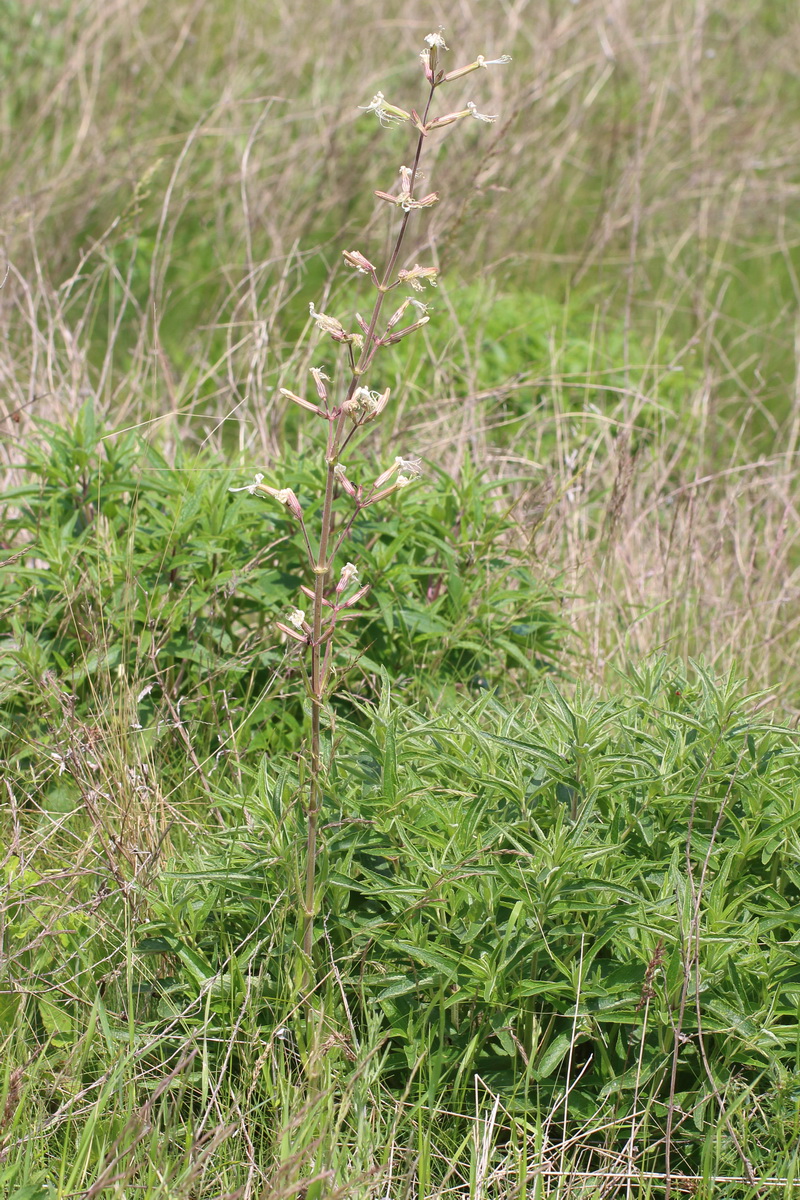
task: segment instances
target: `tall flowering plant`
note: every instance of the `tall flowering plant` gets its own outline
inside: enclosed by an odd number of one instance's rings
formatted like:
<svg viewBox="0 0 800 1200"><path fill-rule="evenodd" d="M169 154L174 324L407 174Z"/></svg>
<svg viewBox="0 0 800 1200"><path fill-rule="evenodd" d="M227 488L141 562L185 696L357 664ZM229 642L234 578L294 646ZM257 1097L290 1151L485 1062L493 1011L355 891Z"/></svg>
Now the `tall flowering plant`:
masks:
<svg viewBox="0 0 800 1200"><path fill-rule="evenodd" d="M363 511L413 483L423 473L419 458L398 456L371 484L359 484L352 480L341 458L357 432L383 414L390 400L390 389L380 392L369 387L368 376L378 351L418 332L430 319L427 302L419 297L437 283L437 269L431 266L401 266L401 253L411 216L438 203L438 193L416 196L420 162L427 139L447 127L468 118L491 123L496 118L479 112L474 103L435 117L431 112L438 89L475 72L510 62L508 54L490 61L481 55L467 65L447 71L441 63L447 47L441 30L427 36L420 58L428 89L422 114L388 103L381 91L362 109L375 114L382 126L408 126L416 135L411 166L399 166L399 184L391 191L375 190L375 197L399 211L399 226L388 262L380 269L359 251L344 251L346 265L368 278L376 293L369 321L355 314L356 330L309 304L311 316L320 332L342 347L346 358L342 377L334 383L320 367L311 368L315 399L281 388L282 395L327 424L326 472L321 524L317 531L309 530L300 501L292 487L269 487L260 473L243 489L282 504L300 526L308 557L309 583L301 588L307 604L292 609L276 627L301 648L311 713L309 786L306 807L306 853L301 938L306 986L310 982L313 959L317 842L324 767L321 751L322 712L331 690L332 653L337 627L358 617L357 607L370 588L360 580L357 565L347 561L336 569L354 524ZM410 289L387 319L383 308L389 293ZM345 496L348 506L335 519L334 500Z"/></svg>

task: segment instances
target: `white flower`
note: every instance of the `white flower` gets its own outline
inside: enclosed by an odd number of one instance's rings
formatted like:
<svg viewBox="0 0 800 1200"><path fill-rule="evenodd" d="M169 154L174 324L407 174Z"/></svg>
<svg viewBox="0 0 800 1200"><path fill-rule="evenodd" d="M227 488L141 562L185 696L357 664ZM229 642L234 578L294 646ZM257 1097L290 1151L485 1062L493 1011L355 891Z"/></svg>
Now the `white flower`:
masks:
<svg viewBox="0 0 800 1200"><path fill-rule="evenodd" d="M291 625L298 629L301 629L305 621L305 613L300 608L291 608L287 618Z"/></svg>
<svg viewBox="0 0 800 1200"><path fill-rule="evenodd" d="M436 277L438 273L437 268L433 267L423 267L416 263L413 268L409 270L401 269L398 273L398 278L401 282L409 283L414 290L420 292L424 290L421 280L427 280L431 286L437 286L437 281Z"/></svg>
<svg viewBox="0 0 800 1200"><path fill-rule="evenodd" d="M410 113L386 102L383 92L378 92L367 106L358 106L362 111L375 112L380 122L384 126L401 123L410 119Z"/></svg>
<svg viewBox="0 0 800 1200"><path fill-rule="evenodd" d="M253 482L242 487L234 488L232 487L227 490L233 492L237 492L246 491L253 496L258 491L264 478L263 474L257 473L254 478Z"/></svg>
<svg viewBox="0 0 800 1200"><path fill-rule="evenodd" d="M496 121L496 116L483 114L479 113L474 102L467 102L467 107L470 113L475 119L488 123L492 123Z"/></svg>
<svg viewBox="0 0 800 1200"><path fill-rule="evenodd" d="M429 34L424 39L429 48L435 48L433 47L444 50L448 50L443 35L444 27L440 25L439 32Z"/></svg>
<svg viewBox="0 0 800 1200"><path fill-rule="evenodd" d="M382 412L385 407L389 397L389 388L383 393L363 387L357 387L350 399L345 402L342 407L355 421L361 418L362 421L371 420Z"/></svg>
<svg viewBox="0 0 800 1200"><path fill-rule="evenodd" d="M511 55L504 54L499 59L493 60L486 60L483 55L478 55L476 60L479 67L487 68L493 65L504 65L512 61Z"/></svg>
<svg viewBox="0 0 800 1200"><path fill-rule="evenodd" d="M344 334L344 328L338 320L323 313L316 311L315 306L312 301L309 305L310 315L322 332L328 333L334 335L340 335Z"/></svg>
<svg viewBox="0 0 800 1200"><path fill-rule="evenodd" d="M395 460L395 464L403 476L408 479L421 477L423 471L421 460L417 457L404 458L398 456Z"/></svg>
<svg viewBox="0 0 800 1200"><path fill-rule="evenodd" d="M395 458L394 463L377 478L373 486L376 491L382 488L392 477L396 471L400 472L393 486L402 488L422 474L422 463L417 457L404 458L399 456Z"/></svg>
<svg viewBox="0 0 800 1200"><path fill-rule="evenodd" d="M364 408L370 397L370 392L368 388L362 386L355 389L352 396L344 402L343 407L345 411L354 416L358 415Z"/></svg>
<svg viewBox="0 0 800 1200"><path fill-rule="evenodd" d="M327 390L325 386L325 382L331 382L329 377L325 373L323 369L312 367L310 372L314 381L318 396L323 403L327 403Z"/></svg>
<svg viewBox="0 0 800 1200"><path fill-rule="evenodd" d="M349 586L354 584L358 584L359 578L358 567L348 561L342 569L336 591L340 593Z"/></svg>
<svg viewBox="0 0 800 1200"><path fill-rule="evenodd" d="M341 483L346 477L346 468L344 464L338 463L333 470L334 477Z"/></svg>
<svg viewBox="0 0 800 1200"><path fill-rule="evenodd" d="M357 251L344 251L343 256L346 262L360 273L369 275L375 273L375 266L364 255Z"/></svg>

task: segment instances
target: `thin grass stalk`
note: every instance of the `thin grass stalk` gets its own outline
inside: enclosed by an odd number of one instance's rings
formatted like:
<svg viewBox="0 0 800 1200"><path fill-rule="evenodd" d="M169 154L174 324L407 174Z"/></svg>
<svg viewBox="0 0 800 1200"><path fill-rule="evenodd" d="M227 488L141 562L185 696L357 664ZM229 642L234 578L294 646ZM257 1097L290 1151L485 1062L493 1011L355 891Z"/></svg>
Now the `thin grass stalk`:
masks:
<svg viewBox="0 0 800 1200"><path fill-rule="evenodd" d="M379 396L361 383L379 348L393 344L420 329L429 319L425 303L407 297L388 321L383 337L376 333L386 294L405 283L422 292L422 279L434 285L437 268L420 266L396 272L412 210L430 207L438 201L438 192L416 199L414 193L424 141L430 133L470 117L492 123L496 117L481 114L470 100L464 108L428 121L436 88L478 70L510 61L507 55L488 61L481 55L469 64L447 73L439 67L439 51L447 49L441 31L428 35L420 59L429 88L423 115L388 104L380 91L364 109L375 113L382 124L411 123L418 132L412 167L400 166L401 183L399 195L375 190L375 197L403 209L399 231L380 279L377 267L356 250L343 252L348 264L370 277L376 293L369 324L357 316L362 334L348 333L337 319L309 308L318 327L348 349L349 379L341 404L330 406L322 368L311 368L321 404L317 404L282 387L281 394L327 421L326 468L319 539L314 552L300 501L292 489L265 486L262 474L242 490L270 495L287 508L302 532L314 585L301 590L313 602L310 623L301 609L292 609L288 625L276 623L279 630L311 652L310 672L301 665L311 709L310 766L306 808L305 852L302 867L301 936L302 990L306 997L312 985L319 821L323 793L322 710L330 676L333 640L338 622L354 619L353 606L368 592L367 585L344 597L359 574L353 563L347 563L336 586L335 600L325 598L334 561L361 511L420 477L420 459L399 457L365 490L348 479L339 458L359 428L382 413L389 399L389 389ZM338 482L354 504L334 539L334 499ZM422 314L399 330L395 328L413 301ZM349 418L353 426L344 433Z"/></svg>
<svg viewBox="0 0 800 1200"><path fill-rule="evenodd" d="M314 899L316 874L318 816L320 807L322 774L321 745L321 726L323 699L327 672L323 669L322 628L324 591L331 564L328 558L329 537L332 531L332 509L335 480L335 468L341 449L347 402L351 400L374 355L373 339L392 274L397 263L411 214L410 210L404 213L395 244L378 290L367 332L357 363L353 366L344 404L338 419L329 426L326 483L319 546L313 568L315 578L311 651L311 765L307 819L303 945L306 977L305 988L309 986L314 942ZM416 180L425 135L420 131L411 174L411 192ZM432 83L421 123L426 125L436 85Z"/></svg>

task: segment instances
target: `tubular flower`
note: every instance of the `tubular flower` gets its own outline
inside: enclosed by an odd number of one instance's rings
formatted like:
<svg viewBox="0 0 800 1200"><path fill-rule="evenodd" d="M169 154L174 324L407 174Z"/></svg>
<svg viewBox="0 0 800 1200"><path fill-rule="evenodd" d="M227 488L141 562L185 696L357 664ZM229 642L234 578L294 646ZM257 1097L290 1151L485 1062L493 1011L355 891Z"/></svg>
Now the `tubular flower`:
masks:
<svg viewBox="0 0 800 1200"><path fill-rule="evenodd" d="M395 459L393 464L378 477L373 485L375 489L379 489L384 485L399 471L401 473L395 483L397 487L405 486L414 479L419 478L422 473L422 465L420 459L416 457L405 458L399 455ZM405 482L400 483L401 477Z"/></svg>
<svg viewBox="0 0 800 1200"><path fill-rule="evenodd" d="M358 106L362 111L375 112L381 125L386 126L402 123L411 119L408 112L386 102L383 92L378 92L367 106Z"/></svg>
<svg viewBox="0 0 800 1200"><path fill-rule="evenodd" d="M292 488L277 489L261 484L259 489L263 492L271 496L286 507L297 519L302 519L303 513L298 499Z"/></svg>
<svg viewBox="0 0 800 1200"><path fill-rule="evenodd" d="M376 268L362 253L355 251L344 251L343 256L347 264L356 269L359 273L368 275L375 279L377 278L376 272Z"/></svg>
<svg viewBox="0 0 800 1200"><path fill-rule="evenodd" d="M333 470L333 474L337 482L348 495L354 498L358 498L359 492L355 485L348 479L345 464L337 463Z"/></svg>
<svg viewBox="0 0 800 1200"><path fill-rule="evenodd" d="M444 50L448 50L443 36L444 30L444 26L440 26L438 32L428 34L424 39L428 47L432 49L435 48Z"/></svg>
<svg viewBox="0 0 800 1200"><path fill-rule="evenodd" d="M363 387L358 387L353 394L342 406L344 411L358 424L362 424L374 419L382 412L388 402L390 391L388 387L383 393Z"/></svg>
<svg viewBox="0 0 800 1200"><path fill-rule="evenodd" d="M474 62L448 72L442 77L442 82L451 82L482 68L488 69L490 66L499 65L504 65L511 61L511 56L507 55L503 55L499 58L494 60L488 60L482 55L478 55Z"/></svg>
<svg viewBox="0 0 800 1200"><path fill-rule="evenodd" d="M325 382L330 382L330 379L321 368L312 367L310 370L320 400L327 404L327 390L325 387Z"/></svg>
<svg viewBox="0 0 800 1200"><path fill-rule="evenodd" d="M513 60L509 54L505 54L495 60L486 60L483 55L478 55L476 60L478 67L487 69L493 65L505 65Z"/></svg>
<svg viewBox="0 0 800 1200"><path fill-rule="evenodd" d="M493 123L497 119L495 115L490 115L482 114L477 111L476 105L472 102L468 102L467 107L471 115L477 120L488 123Z"/></svg>
<svg viewBox="0 0 800 1200"><path fill-rule="evenodd" d="M434 267L422 267L417 264L410 270L401 269L398 273L398 280L404 283L408 283L415 291L420 292L424 291L421 280L425 280L433 287L437 286L437 280L438 270Z"/></svg>
<svg viewBox="0 0 800 1200"><path fill-rule="evenodd" d="M421 460L415 456L407 458L400 457L396 458L396 464L401 473L411 478L418 478L422 475L423 471Z"/></svg>
<svg viewBox="0 0 800 1200"><path fill-rule="evenodd" d="M321 312L317 312L312 301L309 305L309 311L312 318L321 332L329 334L336 341L342 343L351 343L360 348L363 341L360 335L347 333L339 321L335 318Z"/></svg>
<svg viewBox="0 0 800 1200"><path fill-rule="evenodd" d="M288 508L295 517L302 520L302 508L296 495L291 488L276 489L263 483L263 474L255 474L253 483L237 488L228 489L235 492L246 491L252 495L259 493L269 495Z"/></svg>
<svg viewBox="0 0 800 1200"><path fill-rule="evenodd" d="M314 303L310 301L309 308L310 315L315 322L318 328L323 332L338 338L342 338L345 334L344 328L338 320L323 313L316 311Z"/></svg>
<svg viewBox="0 0 800 1200"><path fill-rule="evenodd" d="M397 196L376 189L373 194L378 198L401 208L406 212L430 207L438 201L439 197L438 193L434 192L418 200L411 197L409 193L403 191Z"/></svg>
<svg viewBox="0 0 800 1200"><path fill-rule="evenodd" d="M242 487L231 488L227 489L232 492L236 492L247 491L250 495L254 495L261 487L264 476L260 473L257 473L254 477L253 482Z"/></svg>
<svg viewBox="0 0 800 1200"><path fill-rule="evenodd" d="M352 562L347 562L342 569L336 589L337 596L347 589L351 585L359 583L359 576L358 569Z"/></svg>

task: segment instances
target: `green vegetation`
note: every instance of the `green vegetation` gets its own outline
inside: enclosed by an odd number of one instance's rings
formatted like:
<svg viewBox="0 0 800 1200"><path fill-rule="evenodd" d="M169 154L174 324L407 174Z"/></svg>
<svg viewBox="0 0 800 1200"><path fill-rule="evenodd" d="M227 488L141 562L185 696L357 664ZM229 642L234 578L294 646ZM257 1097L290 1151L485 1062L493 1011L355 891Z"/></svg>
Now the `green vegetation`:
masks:
<svg viewBox="0 0 800 1200"><path fill-rule="evenodd" d="M311 328L308 304L346 319L372 305L365 281L340 268L342 249L386 260L390 221L372 202L414 150L405 132L357 112L379 90L409 106L420 95L417 55L432 18L416 4L365 15L340 6L88 0L7 1L0 24L0 227L7 270L0 293L0 793L0 1196L5 1200L290 1200L485 1200L799 1196L800 1170L800 747L798 739L800 512L796 319L800 233L795 209L800 15L786 0L529 3L451 17L453 53L513 54L512 67L471 77L496 125L456 124L426 148L423 171L443 202L415 219L406 261L439 265L430 323L379 358L369 386L393 391L371 441L346 453L357 479L373 479L398 453L422 456L425 478L359 514L348 550L370 588L363 617L337 630L323 733L314 989L307 995L302 945L310 707L298 645L276 628L308 579L304 536L285 507L239 490L259 470L271 488L291 486L316 529L325 490L322 431L278 389L305 393L310 365L341 379L347 356Z"/></svg>

